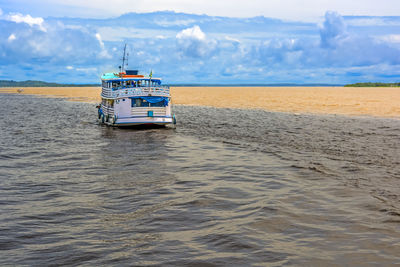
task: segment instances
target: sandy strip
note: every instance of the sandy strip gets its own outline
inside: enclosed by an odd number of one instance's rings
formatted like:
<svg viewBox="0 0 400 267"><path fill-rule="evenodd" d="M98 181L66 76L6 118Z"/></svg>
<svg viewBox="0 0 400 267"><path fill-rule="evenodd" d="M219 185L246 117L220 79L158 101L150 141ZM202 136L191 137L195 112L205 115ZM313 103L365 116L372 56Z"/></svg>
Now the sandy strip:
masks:
<svg viewBox="0 0 400 267"><path fill-rule="evenodd" d="M276 111L300 113L335 114L352 115L366 115L384 117L400 117L400 88L362 88L340 87L173 87L171 90L173 104L210 106L217 107L262 109L270 111ZM40 95L48 97L64 97L74 101L80 101L94 103L100 102L100 92L101 88L91 87L58 87L54 88L36 87L28 88L0 88L0 93L18 93L18 89L22 89L19 93L24 94Z"/></svg>
<svg viewBox="0 0 400 267"><path fill-rule="evenodd" d="M38 95L46 97L61 98L67 98L72 101L86 102L93 103L97 103L101 101L100 94L102 89L98 87L19 87L17 88L0 88L0 93L18 93L32 95Z"/></svg>

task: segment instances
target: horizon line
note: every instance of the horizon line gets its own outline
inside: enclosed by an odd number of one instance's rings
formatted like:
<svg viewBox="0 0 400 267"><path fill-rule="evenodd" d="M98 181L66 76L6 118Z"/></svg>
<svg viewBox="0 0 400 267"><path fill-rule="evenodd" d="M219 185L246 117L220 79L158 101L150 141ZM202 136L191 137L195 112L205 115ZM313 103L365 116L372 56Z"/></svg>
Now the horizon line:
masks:
<svg viewBox="0 0 400 267"><path fill-rule="evenodd" d="M203 86L208 87L228 87L253 86L251 87L262 86L270 87L275 86L294 86L298 87L303 86L320 86L324 87L335 86L344 86L347 84L333 83L317 83L319 82L311 83L292 83L284 82L278 83L280 82L264 83L245 83L241 82L235 83L192 83L184 82L180 83L173 82L169 83L164 83L165 85L179 87L189 86L194 87L199 87ZM85 85L96 86L101 86L101 83L71 83L53 82L37 80L26 80L22 81L8 80L0 80L0 87L2 82L5 83L9 82L10 83L17 83L16 87L18 83L44 83L43 86L47 84L59 85L70 86L81 86ZM20 88L24 86L19 85ZM8 87L13 87L11 86L5 86Z"/></svg>

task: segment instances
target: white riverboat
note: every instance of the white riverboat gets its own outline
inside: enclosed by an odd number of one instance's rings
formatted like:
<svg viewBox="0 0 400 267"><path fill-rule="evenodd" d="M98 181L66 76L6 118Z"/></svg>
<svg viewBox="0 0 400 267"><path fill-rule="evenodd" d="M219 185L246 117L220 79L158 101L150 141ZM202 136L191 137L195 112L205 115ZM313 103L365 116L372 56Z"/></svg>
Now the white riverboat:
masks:
<svg viewBox="0 0 400 267"><path fill-rule="evenodd" d="M139 75L137 70L126 70L125 72L123 67L120 67L120 72L116 73L106 73L101 76L102 84L102 90L101 95L102 101L98 108L98 117L100 122L107 125L120 127L133 126L143 126L175 124L175 116L171 114L171 98L169 86L161 85L161 78L152 78L152 71L149 76ZM125 47L122 66L124 66L126 45Z"/></svg>

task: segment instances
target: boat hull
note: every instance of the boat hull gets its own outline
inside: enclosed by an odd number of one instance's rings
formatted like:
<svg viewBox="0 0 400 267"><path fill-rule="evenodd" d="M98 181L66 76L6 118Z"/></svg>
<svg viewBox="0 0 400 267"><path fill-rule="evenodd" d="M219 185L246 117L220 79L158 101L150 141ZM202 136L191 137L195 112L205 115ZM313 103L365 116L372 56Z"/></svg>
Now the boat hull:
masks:
<svg viewBox="0 0 400 267"><path fill-rule="evenodd" d="M169 124L174 124L174 118L172 117L162 117L158 118L154 117L142 117L140 118L134 117L130 118L122 118L118 119L118 117L115 122L109 122L105 121L103 122L100 118L100 123L110 126L117 127L123 127L142 126L165 126Z"/></svg>

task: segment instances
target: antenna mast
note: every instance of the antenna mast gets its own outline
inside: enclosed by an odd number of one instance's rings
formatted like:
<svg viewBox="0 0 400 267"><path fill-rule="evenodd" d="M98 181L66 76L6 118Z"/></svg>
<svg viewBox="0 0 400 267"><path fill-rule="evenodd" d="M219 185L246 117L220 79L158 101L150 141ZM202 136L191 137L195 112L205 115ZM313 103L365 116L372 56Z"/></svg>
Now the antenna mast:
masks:
<svg viewBox="0 0 400 267"><path fill-rule="evenodd" d="M125 72L124 71L125 65L125 61L127 61L126 50L127 43L126 45L125 43L124 49L122 61L121 73Z"/></svg>

